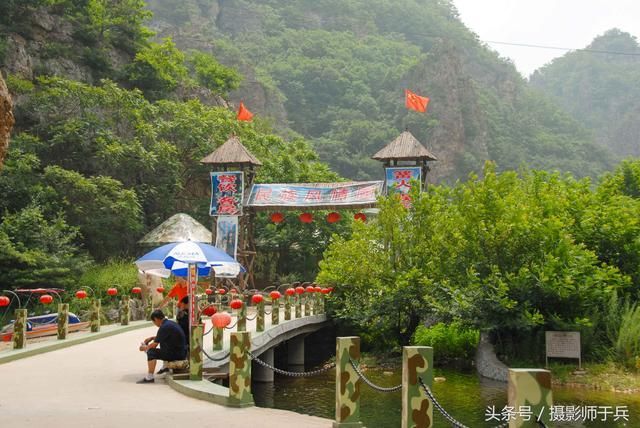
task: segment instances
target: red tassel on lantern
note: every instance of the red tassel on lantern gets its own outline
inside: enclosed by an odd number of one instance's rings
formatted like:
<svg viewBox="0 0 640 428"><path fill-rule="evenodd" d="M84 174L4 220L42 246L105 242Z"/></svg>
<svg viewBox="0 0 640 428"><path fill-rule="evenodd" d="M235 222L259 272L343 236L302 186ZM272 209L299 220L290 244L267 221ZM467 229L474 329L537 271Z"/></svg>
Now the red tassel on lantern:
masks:
<svg viewBox="0 0 640 428"><path fill-rule="evenodd" d="M332 212L328 214L326 219L328 223L335 223L341 220L341 215L337 212Z"/></svg>
<svg viewBox="0 0 640 428"><path fill-rule="evenodd" d="M284 216L283 214L279 212L276 212L271 214L270 218L273 223L278 224L284 221Z"/></svg>
<svg viewBox="0 0 640 428"><path fill-rule="evenodd" d="M304 223L312 223L313 221L313 215L310 213L303 213L299 215L299 220Z"/></svg>
<svg viewBox="0 0 640 428"><path fill-rule="evenodd" d="M359 221L366 222L367 218L365 214L363 213L358 213L354 215L354 219Z"/></svg>

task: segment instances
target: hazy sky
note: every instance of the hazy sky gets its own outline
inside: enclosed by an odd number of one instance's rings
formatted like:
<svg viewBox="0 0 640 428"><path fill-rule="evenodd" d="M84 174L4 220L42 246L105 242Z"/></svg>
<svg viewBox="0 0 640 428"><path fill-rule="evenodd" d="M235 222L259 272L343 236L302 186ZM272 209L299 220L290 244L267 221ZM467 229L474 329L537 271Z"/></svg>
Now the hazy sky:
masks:
<svg viewBox="0 0 640 428"><path fill-rule="evenodd" d="M609 29L616 27L640 38L640 0L454 0L463 22L484 41L497 41L574 48L582 48L589 44L593 38ZM563 51L489 44L495 50L505 57L511 58L520 72L526 76L530 75L534 70L549 62L555 57L563 55Z"/></svg>

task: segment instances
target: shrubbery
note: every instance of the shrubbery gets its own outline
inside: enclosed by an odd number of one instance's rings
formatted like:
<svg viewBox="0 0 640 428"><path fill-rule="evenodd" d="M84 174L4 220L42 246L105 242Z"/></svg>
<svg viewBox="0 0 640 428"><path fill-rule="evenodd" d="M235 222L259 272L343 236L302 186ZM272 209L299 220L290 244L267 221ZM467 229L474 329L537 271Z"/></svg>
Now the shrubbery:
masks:
<svg viewBox="0 0 640 428"><path fill-rule="evenodd" d="M423 326L419 326L415 333L414 337L413 344L419 346L429 346L434 348L434 360L441 362L449 362L459 360L468 362L474 358L475 353L479 340L479 331L465 327L457 323L446 324L444 323L438 323L429 327Z"/></svg>

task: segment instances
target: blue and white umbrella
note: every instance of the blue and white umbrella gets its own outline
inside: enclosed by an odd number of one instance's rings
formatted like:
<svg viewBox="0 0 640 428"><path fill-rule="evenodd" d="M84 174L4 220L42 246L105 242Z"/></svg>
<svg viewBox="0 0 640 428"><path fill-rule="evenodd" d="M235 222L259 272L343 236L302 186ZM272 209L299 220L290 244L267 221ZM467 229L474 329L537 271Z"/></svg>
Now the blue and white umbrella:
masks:
<svg viewBox="0 0 640 428"><path fill-rule="evenodd" d="M188 241L163 245L153 250L136 260L135 264L142 272L162 276L168 276L170 272L177 276L187 276L188 264L195 264L198 268L198 276L208 276L212 267L217 276L234 277L245 270L238 262L223 251L209 244Z"/></svg>

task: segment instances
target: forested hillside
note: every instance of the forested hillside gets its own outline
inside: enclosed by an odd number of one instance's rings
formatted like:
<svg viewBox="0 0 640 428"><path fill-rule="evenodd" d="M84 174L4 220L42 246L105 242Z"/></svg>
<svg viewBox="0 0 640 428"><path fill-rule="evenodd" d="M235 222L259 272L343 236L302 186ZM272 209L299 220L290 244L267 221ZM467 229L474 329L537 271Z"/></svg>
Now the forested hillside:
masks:
<svg viewBox="0 0 640 428"><path fill-rule="evenodd" d="M470 170L479 171L485 159L493 159L502 168L517 168L525 162L537 168L566 170L581 176L598 174L610 166L607 151L594 146L592 134L546 97L531 89L510 63L500 58L481 43L460 21L452 2L444 0L186 0L179 3L169 0L150 0L149 5L154 12L153 27L161 37L172 35L178 46L212 52L225 64L238 67L246 77L238 90L231 93L232 100L243 99L260 114L272 118L282 131L289 128L311 139L323 159L344 176L357 179L380 178L380 166L369 157L407 127L439 157L431 180L465 178ZM427 116L407 112L403 105L403 90L407 87L432 98Z"/></svg>
<svg viewBox="0 0 640 428"><path fill-rule="evenodd" d="M534 73L531 78L531 85L551 96L585 127L591 130L600 146L608 148L618 157L633 156L640 156L640 67L640 46L635 37L619 30L613 29L594 39L586 49L592 51L615 53L604 53L577 51L569 53L547 65Z"/></svg>

